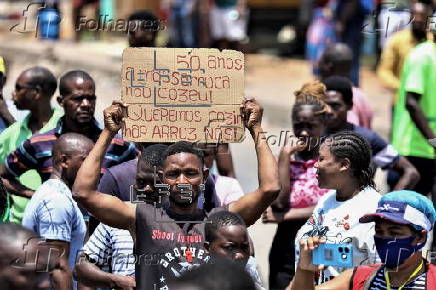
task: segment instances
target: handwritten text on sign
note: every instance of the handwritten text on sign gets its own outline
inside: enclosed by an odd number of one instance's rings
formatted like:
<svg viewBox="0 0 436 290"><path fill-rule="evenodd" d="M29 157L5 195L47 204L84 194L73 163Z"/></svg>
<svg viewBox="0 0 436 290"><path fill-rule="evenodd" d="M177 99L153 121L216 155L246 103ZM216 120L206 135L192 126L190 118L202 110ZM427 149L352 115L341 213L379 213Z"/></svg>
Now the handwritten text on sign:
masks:
<svg viewBox="0 0 436 290"><path fill-rule="evenodd" d="M244 129L240 111L240 105L242 101L244 89L244 57L241 52L226 50L222 52L214 49L181 49L159 48L127 48L123 54L122 81L122 100L129 105L125 128L123 134L126 140L141 142L173 142L182 140L214 143L219 142L242 142L244 135Z"/></svg>

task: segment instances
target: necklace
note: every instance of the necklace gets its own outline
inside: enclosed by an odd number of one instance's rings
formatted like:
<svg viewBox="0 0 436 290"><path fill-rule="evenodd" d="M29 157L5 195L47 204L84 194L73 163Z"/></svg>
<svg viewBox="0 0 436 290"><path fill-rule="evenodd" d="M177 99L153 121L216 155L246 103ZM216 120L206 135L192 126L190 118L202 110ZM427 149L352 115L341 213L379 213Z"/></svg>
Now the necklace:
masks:
<svg viewBox="0 0 436 290"><path fill-rule="evenodd" d="M406 284L420 271L423 267L424 262L422 260L420 264L409 277L398 289L399 290L403 289ZM389 277L388 273L385 268L384 274L385 278L385 280L387 285L387 289L390 290L391 290L391 286Z"/></svg>

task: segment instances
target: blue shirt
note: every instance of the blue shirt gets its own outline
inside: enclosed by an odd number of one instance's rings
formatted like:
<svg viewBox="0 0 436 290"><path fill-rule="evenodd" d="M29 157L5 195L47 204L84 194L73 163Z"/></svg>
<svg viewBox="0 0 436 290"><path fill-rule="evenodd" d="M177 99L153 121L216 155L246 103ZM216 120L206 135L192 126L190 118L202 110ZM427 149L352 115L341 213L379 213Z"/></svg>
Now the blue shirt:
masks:
<svg viewBox="0 0 436 290"><path fill-rule="evenodd" d="M68 261L71 272L74 268L78 253L83 246L84 239L86 234L86 225L84 221L83 216L75 201L73 200L71 191L63 181L56 179L49 179L38 188L32 197L26 208L22 222L23 226L34 231L41 237L46 239L63 241L69 243L69 254ZM76 289L76 282L74 282L75 287Z"/></svg>

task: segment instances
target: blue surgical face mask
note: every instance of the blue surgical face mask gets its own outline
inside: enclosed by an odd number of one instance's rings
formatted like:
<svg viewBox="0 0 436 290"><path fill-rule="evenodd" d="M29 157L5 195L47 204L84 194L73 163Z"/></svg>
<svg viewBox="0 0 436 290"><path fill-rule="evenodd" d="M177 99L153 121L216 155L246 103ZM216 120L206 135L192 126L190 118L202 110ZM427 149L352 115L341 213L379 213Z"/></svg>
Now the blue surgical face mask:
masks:
<svg viewBox="0 0 436 290"><path fill-rule="evenodd" d="M412 245L412 244L416 237L416 234L406 238L381 238L374 236L374 238L376 249L381 260L387 268L391 269L395 268L404 263L404 261L417 251L421 249L425 245L425 241L419 245Z"/></svg>

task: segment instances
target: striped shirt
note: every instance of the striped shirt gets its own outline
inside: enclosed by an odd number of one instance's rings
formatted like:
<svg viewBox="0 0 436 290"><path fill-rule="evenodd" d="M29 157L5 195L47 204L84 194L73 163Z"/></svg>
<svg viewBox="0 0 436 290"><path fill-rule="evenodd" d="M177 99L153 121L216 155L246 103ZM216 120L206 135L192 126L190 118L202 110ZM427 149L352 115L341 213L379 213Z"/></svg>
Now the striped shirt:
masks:
<svg viewBox="0 0 436 290"><path fill-rule="evenodd" d="M135 259L133 253L133 241L129 231L115 228L106 225L102 223L100 223L86 244L83 249L83 253L87 256L90 261L103 270L116 274L126 276L130 276L135 274Z"/></svg>
<svg viewBox="0 0 436 290"><path fill-rule="evenodd" d="M426 288L427 272L425 272L418 276L402 288L404 290L425 290ZM384 267L382 267L377 273L370 285L369 290L381 290L388 289L387 286L384 274ZM393 290L399 289L397 288L390 288Z"/></svg>
<svg viewBox="0 0 436 290"><path fill-rule="evenodd" d="M29 170L33 169L37 170L40 175L43 182L48 180L53 170L52 149L59 136L65 133L63 118L58 121L56 128L40 134L36 134L26 140L14 151L9 154L5 161L5 166L9 173L16 177L18 177ZM102 164L102 173L104 173L106 168L110 167L135 158L136 156L136 150L134 144L122 140L120 136L116 135L113 139L107 151ZM95 119L93 125L86 135L87 137L96 142L102 130L99 127Z"/></svg>

